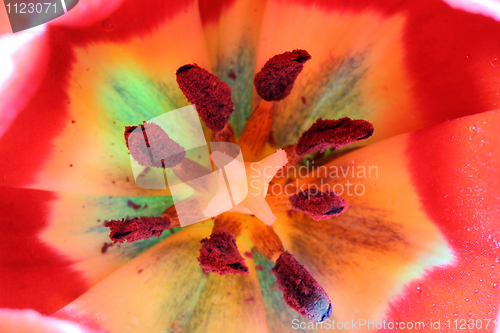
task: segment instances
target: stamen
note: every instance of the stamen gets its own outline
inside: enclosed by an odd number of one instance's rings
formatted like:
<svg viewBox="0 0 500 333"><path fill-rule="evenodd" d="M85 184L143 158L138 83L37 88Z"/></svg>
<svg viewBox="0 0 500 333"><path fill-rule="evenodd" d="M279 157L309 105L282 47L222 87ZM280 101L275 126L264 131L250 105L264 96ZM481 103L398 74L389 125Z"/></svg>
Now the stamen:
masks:
<svg viewBox="0 0 500 333"><path fill-rule="evenodd" d="M287 154L288 162L289 163L285 166L297 166L302 159L302 157L296 154L296 146L297 145L293 144L283 148Z"/></svg>
<svg viewBox="0 0 500 333"><path fill-rule="evenodd" d="M181 226L180 223L176 210L175 205L172 205L163 212L161 216L162 218L165 217L170 219L171 223L170 228L177 228Z"/></svg>
<svg viewBox="0 0 500 333"><path fill-rule="evenodd" d="M226 124L222 130L218 132L212 132L211 139L212 142L223 142L236 143L236 139L232 126L228 123L226 123Z"/></svg>
<svg viewBox="0 0 500 333"><path fill-rule="evenodd" d="M274 230L272 226L268 226L263 224L255 218L249 218L247 222L245 227L249 230L249 237L251 241L260 253L270 261L275 262L279 257L285 251L282 243L279 237Z"/></svg>
<svg viewBox="0 0 500 333"><path fill-rule="evenodd" d="M248 274L248 268L245 264L245 261L237 249L235 238L228 230L223 230L218 233L212 233L210 238L201 239L202 246L200 250L200 257L197 258L205 273L212 272L220 275L224 275L229 273L245 275Z"/></svg>
<svg viewBox="0 0 500 333"><path fill-rule="evenodd" d="M211 137L211 142L221 142L236 143L236 138L232 127L228 122L221 131L217 132L212 132ZM239 146L235 145L225 145L224 150L228 156L235 157L239 154L240 150Z"/></svg>
<svg viewBox="0 0 500 333"><path fill-rule="evenodd" d="M142 166L149 166L169 168L179 164L184 158L186 153L183 147L169 137L167 133L157 124L144 122L142 125L129 127L125 127L125 131L124 135L127 147L131 156ZM140 126L142 131L135 130Z"/></svg>
<svg viewBox="0 0 500 333"><path fill-rule="evenodd" d="M328 296L324 290L312 276L306 268L295 259L293 255L286 251L280 256L271 272L275 274L277 279L277 284L283 295L284 300L286 304L298 312L298 313L312 321L319 322L323 322L331 315L332 309L331 303Z"/></svg>
<svg viewBox="0 0 500 333"><path fill-rule="evenodd" d="M328 190L325 193L317 190L306 189L290 197L290 201L292 205L293 209L309 214L314 220L318 221L331 218L339 215L348 208L348 203L334 191Z"/></svg>
<svg viewBox="0 0 500 333"><path fill-rule="evenodd" d="M217 132L222 130L227 122L230 116L234 111L234 104L231 98L231 88L224 82L206 70L194 64L189 64L181 67L177 70L177 82L180 88L188 100L196 105L197 110L200 116L208 127L213 131Z"/></svg>
<svg viewBox="0 0 500 333"><path fill-rule="evenodd" d="M171 224L169 217L134 217L136 218L117 220L105 221L104 226L110 228L110 234L109 236L113 243L123 243L125 240L129 243L155 236L159 238L164 230L169 228Z"/></svg>
<svg viewBox="0 0 500 333"><path fill-rule="evenodd" d="M296 152L300 157L318 151L324 152L326 148L331 147L337 149L355 142L369 138L373 133L374 129L372 124L364 120L352 120L346 117L336 120L323 120L320 118L306 131L302 135L297 143Z"/></svg>
<svg viewBox="0 0 500 333"><path fill-rule="evenodd" d="M162 213L161 217L166 217L170 219L171 223L170 228L176 228L181 226L177 213L177 209L185 212L187 211L192 212L193 216L195 216L199 213L194 209L189 210L185 208L187 207L192 208L197 206L199 202L197 198L188 198L176 203L176 204L169 207ZM186 220L190 218L189 216L186 216Z"/></svg>
<svg viewBox="0 0 500 333"><path fill-rule="evenodd" d="M212 233L220 233L224 230L226 230L236 237L241 235L243 227L242 220L243 222L242 218L244 215L236 213L232 213L226 212L225 214L219 215L215 218Z"/></svg>
<svg viewBox="0 0 500 333"><path fill-rule="evenodd" d="M259 95L266 101L280 101L289 95L293 87L293 84L303 68L303 64L311 58L311 57L307 51L298 49L293 51L280 54L274 56L268 60L260 71L254 76L254 85Z"/></svg>
<svg viewBox="0 0 500 333"><path fill-rule="evenodd" d="M272 102L261 101L259 106L252 114L247 122L237 144L242 148L244 158L250 161L254 161L262 155L271 130L274 116L273 115Z"/></svg>

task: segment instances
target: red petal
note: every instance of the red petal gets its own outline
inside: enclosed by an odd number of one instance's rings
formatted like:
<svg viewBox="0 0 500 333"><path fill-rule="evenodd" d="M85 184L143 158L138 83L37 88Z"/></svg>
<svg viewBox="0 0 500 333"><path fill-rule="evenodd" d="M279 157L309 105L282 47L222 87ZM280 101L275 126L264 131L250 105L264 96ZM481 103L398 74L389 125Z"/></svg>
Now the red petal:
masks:
<svg viewBox="0 0 500 333"><path fill-rule="evenodd" d="M395 319L403 321L418 318L425 321L441 319L441 325L449 319L459 321L470 320L496 319L500 300L500 291L497 286L500 281L499 251L500 235L500 186L499 182L500 168L500 139L497 132L500 127L500 112L497 111L464 118L432 128L414 133L410 136L408 152L411 158L411 169L416 186L427 214L439 227L448 240L456 255L456 263L451 267L443 267L435 269L424 278L417 281L406 288L406 295L393 304L390 316ZM456 331L455 327L444 326L447 330ZM487 331L492 331L495 325L490 325Z"/></svg>
<svg viewBox="0 0 500 333"><path fill-rule="evenodd" d="M0 307L17 308L32 308L44 314L53 313L83 293L87 288L86 280L70 266L74 264L37 238L48 224L50 213L48 208L51 201L55 200L55 196L51 192L21 189L2 188L0 192L0 227L2 231L2 240L0 244L0 252L2 256L0 271Z"/></svg>

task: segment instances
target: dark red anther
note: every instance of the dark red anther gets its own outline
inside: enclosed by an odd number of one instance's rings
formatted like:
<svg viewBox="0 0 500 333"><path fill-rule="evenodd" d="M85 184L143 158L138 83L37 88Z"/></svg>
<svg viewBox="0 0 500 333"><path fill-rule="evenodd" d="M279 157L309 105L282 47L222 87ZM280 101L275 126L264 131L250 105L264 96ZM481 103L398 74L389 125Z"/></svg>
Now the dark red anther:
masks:
<svg viewBox="0 0 500 333"><path fill-rule="evenodd" d="M319 322L323 322L331 315L332 309L331 303L328 296L324 290L305 267L297 261L293 255L286 251L278 258L274 267L271 271L276 277L278 286L283 295L284 300L286 304L303 316L312 321Z"/></svg>
<svg viewBox="0 0 500 333"><path fill-rule="evenodd" d="M355 142L369 138L373 133L374 129L372 124L364 120L352 120L346 117L336 120L323 120L320 118L306 131L300 137L296 147L296 152L300 157L318 151L324 152L326 148L331 147L337 149Z"/></svg>
<svg viewBox="0 0 500 333"><path fill-rule="evenodd" d="M200 257L197 258L205 273L212 272L220 275L224 275L229 273L245 275L248 274L248 268L245 264L245 260L241 255L236 245L235 237L228 230L223 230L218 233L212 233L210 238L201 239L202 246L200 250Z"/></svg>
<svg viewBox="0 0 500 333"><path fill-rule="evenodd" d="M205 123L212 131L217 132L223 129L228 120L230 115L234 112L234 104L231 98L231 88L224 82L206 70L194 64L188 64L181 67L177 70L177 82L180 88L186 97L190 102L195 104L199 115Z"/></svg>
<svg viewBox="0 0 500 333"><path fill-rule="evenodd" d="M136 218L117 220L105 221L104 226L110 228L110 234L109 236L113 243L123 243L125 240L129 243L155 236L159 238L164 230L169 228L171 223L169 217L134 217Z"/></svg>
<svg viewBox="0 0 500 333"><path fill-rule="evenodd" d="M283 99L289 95L293 87L294 82L302 70L304 63L310 59L311 57L307 51L298 49L295 50L276 55L271 58L266 62L261 70L254 76L254 85L259 95L266 101L278 101Z"/></svg>
<svg viewBox="0 0 500 333"><path fill-rule="evenodd" d="M181 162L184 158L186 153L183 147L171 139L165 131L159 126L153 123L144 122L142 125L129 127L125 127L124 137L130 154L140 165L145 166L164 167L166 168L173 167Z"/></svg>
<svg viewBox="0 0 500 333"><path fill-rule="evenodd" d="M339 196L336 192L329 190L322 192L314 189L307 189L290 197L290 201L292 205L293 209L309 214L313 219L317 221L334 217L339 215L348 208L348 204L346 200Z"/></svg>

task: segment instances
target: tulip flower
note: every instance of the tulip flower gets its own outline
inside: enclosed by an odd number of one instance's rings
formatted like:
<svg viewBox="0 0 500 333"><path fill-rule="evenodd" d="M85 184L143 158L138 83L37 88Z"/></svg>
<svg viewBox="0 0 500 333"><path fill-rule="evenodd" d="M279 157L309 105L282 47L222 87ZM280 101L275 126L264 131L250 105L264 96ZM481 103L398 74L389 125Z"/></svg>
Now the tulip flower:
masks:
<svg viewBox="0 0 500 333"><path fill-rule="evenodd" d="M2 232L0 271L0 316L19 326L28 317L38 319L40 328L63 322L102 332L292 332L297 330L398 331L417 329L424 331L498 331L500 213L500 115L499 108L500 24L495 6L455 0L442 1L214 0L182 1L131 0L81 1L72 11L35 32L0 35L0 57L6 61L0 73L0 217ZM181 75L194 68L202 70L228 86L224 113L215 119L199 110L206 138L239 144L246 162L267 164L277 173L259 184L269 195L187 227L179 228L170 191L141 189L133 180L126 130L162 114L200 101L191 102L210 88L186 92ZM275 74L281 67L270 60L287 52L301 52L284 75ZM115 221L132 221L129 240L109 237ZM317 189L321 192L272 193L292 183L294 189ZM153 223L157 228L141 234L136 230ZM269 91L283 83L286 87L278 93ZM221 254L218 262L208 255L213 252ZM0 16L0 28L6 27L6 18Z"/></svg>

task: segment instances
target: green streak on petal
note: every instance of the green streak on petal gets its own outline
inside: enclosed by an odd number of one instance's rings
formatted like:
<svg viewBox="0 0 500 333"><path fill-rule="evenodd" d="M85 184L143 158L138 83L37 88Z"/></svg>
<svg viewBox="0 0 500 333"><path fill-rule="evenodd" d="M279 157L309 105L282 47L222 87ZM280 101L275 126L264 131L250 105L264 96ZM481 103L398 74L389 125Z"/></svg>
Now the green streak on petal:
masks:
<svg viewBox="0 0 500 333"><path fill-rule="evenodd" d="M117 124L126 124L130 126L134 124L138 124L165 113L187 105L186 101L179 92L174 77L170 83L149 78L138 72L128 69L122 69L109 74L107 78L107 84L100 87L100 95L108 117Z"/></svg>
<svg viewBox="0 0 500 333"><path fill-rule="evenodd" d="M229 53L219 53L217 56L217 62L214 74L231 87L232 99L235 104L235 111L230 117L229 122L238 138L241 133L246 123L252 112L252 101L253 79L255 60L255 51L249 49L247 38L243 38L237 51ZM233 72L237 79L232 79L230 76Z"/></svg>
<svg viewBox="0 0 500 333"><path fill-rule="evenodd" d="M335 59L323 65L320 76L310 76L298 81L294 87L290 96L283 101L275 104L275 121L273 125L274 137L280 147L295 143L302 132L308 129L318 118L329 119L336 119L347 116L356 119L367 118L373 111L370 106L363 103L363 92L361 88L362 79L367 70L363 54L353 56L340 59ZM305 105L302 100L303 96L307 100Z"/></svg>
<svg viewBox="0 0 500 333"><path fill-rule="evenodd" d="M102 110L103 114L98 114L96 118L96 130L101 139L101 143L112 156L113 161L99 161L103 164L110 163L130 169L130 158L125 144L124 135L125 126L136 126L151 119L189 104L178 88L173 75L170 82L151 78L135 69L115 67L101 74L105 80L100 80L97 88L98 104Z"/></svg>
<svg viewBox="0 0 500 333"><path fill-rule="evenodd" d="M307 321L307 319L301 317L298 313L287 306L283 299L283 294L277 287L275 275L268 272L275 266L272 262L268 260L259 252L255 250L254 259L255 264L264 268L262 271L257 270L258 279L260 284L266 310L266 313L271 314L267 316L268 325L271 332L279 332L291 330L292 325L292 320L297 319L300 321ZM292 331L302 332L306 331L299 329Z"/></svg>
<svg viewBox="0 0 500 333"><path fill-rule="evenodd" d="M172 205L173 201L169 195L162 197L96 197L89 200L95 203L88 203L94 207L93 215L100 219L100 224L95 227L88 228L84 233L104 233L109 234L109 228L104 227L104 221L109 220L120 220L127 217L131 218L145 216L160 216L166 208ZM161 237L154 237L129 244L125 246L121 245L119 251L119 256L126 257L130 259L133 258L152 246L171 235L171 231L165 230ZM129 200L142 207L136 210L128 205ZM143 207L147 204L146 208Z"/></svg>
<svg viewBox="0 0 500 333"><path fill-rule="evenodd" d="M198 306L205 290L208 279L196 260L200 246L200 242L198 238L194 237L188 241L184 240L180 242L175 239L167 246L160 248L156 255L161 258L169 257L167 270L164 265L158 265L159 270L155 275L164 276L165 283L176 285L176 292L159 299L163 300L162 310L163 316L159 319L165 327L170 328L170 331L192 332L196 327L202 325L199 320L204 317L205 309L199 309ZM185 228L182 232L188 232Z"/></svg>

